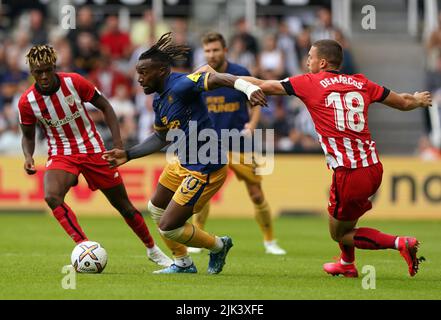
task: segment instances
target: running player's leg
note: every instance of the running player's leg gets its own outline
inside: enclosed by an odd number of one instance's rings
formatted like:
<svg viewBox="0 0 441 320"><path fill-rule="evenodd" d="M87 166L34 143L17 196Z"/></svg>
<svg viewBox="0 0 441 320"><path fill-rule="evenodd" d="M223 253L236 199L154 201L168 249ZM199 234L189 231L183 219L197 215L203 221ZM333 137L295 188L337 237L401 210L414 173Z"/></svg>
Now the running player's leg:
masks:
<svg viewBox="0 0 441 320"><path fill-rule="evenodd" d="M71 187L77 183L77 175L63 170L55 169L50 169L45 172L44 179L44 187L45 201L51 209L55 218L57 219L60 224L67 233L77 244L88 240L85 234L81 228L72 209L64 202L65 196Z"/></svg>
<svg viewBox="0 0 441 320"><path fill-rule="evenodd" d="M210 204L208 201L207 204L203 206L203 207L199 212L195 212L193 216L193 224L204 231L206 223L209 213L210 209Z"/></svg>
<svg viewBox="0 0 441 320"><path fill-rule="evenodd" d="M173 197L174 193L173 191L161 184L161 181L168 184L170 183L164 182L164 177L157 185L157 187L151 199L148 204L148 210L150 215L152 219L159 228L159 222L164 213L165 210ZM161 233L160 234L163 241L170 250L174 258L175 264L184 266L185 265L192 264L192 260L188 254L186 246L182 244L167 238ZM166 172L165 169L161 177L163 177ZM173 186L168 186L171 188Z"/></svg>
<svg viewBox="0 0 441 320"><path fill-rule="evenodd" d="M255 218L262 232L264 240L264 245L266 253L278 255L283 255L287 253L279 246L274 238L274 232L270 206L266 200L262 188L262 176L256 174L258 166L253 154L245 153L241 153L229 152L229 166L233 171L238 179L245 182L249 196L254 205Z"/></svg>
<svg viewBox="0 0 441 320"><path fill-rule="evenodd" d="M123 183L111 188L101 190L112 205L124 218L126 222L133 231L144 244L147 248L147 255L150 260L162 266L169 266L173 261L163 253L159 247L155 245L154 239L153 239L142 215L134 206L128 197L124 184Z"/></svg>
<svg viewBox="0 0 441 320"><path fill-rule="evenodd" d="M199 212L195 212L193 216L193 224L200 229L205 230L205 225L209 214L210 208L210 204L208 201ZM190 247L187 248L187 249L189 253L200 253L202 252L202 248Z"/></svg>
<svg viewBox="0 0 441 320"><path fill-rule="evenodd" d="M188 246L200 248L205 248L211 251L208 273L218 273L222 270L228 250L232 247L232 240L228 237L218 237L210 234L187 222L193 213L201 210L202 208L220 188L225 180L226 176L226 166L209 174L202 174L197 172L189 171L181 167L182 175L186 177L178 188L160 220L159 224L160 232L167 238ZM177 272L173 270L163 270L163 273Z"/></svg>
<svg viewBox="0 0 441 320"><path fill-rule="evenodd" d="M278 255L283 255L287 252L279 246L274 238L273 224L270 207L265 198L263 192L262 187L260 182L257 183L245 180L246 185L250 198L254 204L255 212L255 218L262 232L264 239L264 244L266 253Z"/></svg>
<svg viewBox="0 0 441 320"><path fill-rule="evenodd" d="M159 225L160 232L167 238L187 246L199 248L205 248L210 250L210 259L208 273L215 274L221 272L224 264L227 253L232 246L232 240L228 237L219 237L208 233L192 224L186 221L192 216L194 210L193 206L184 206L176 202L172 199L161 219ZM175 263L179 267L173 266L170 268L158 271L159 273L197 272L193 264L179 265ZM187 262L192 263L191 260Z"/></svg>
<svg viewBox="0 0 441 320"><path fill-rule="evenodd" d="M341 274L347 277L358 277L358 272L354 264L355 258L355 249L353 245L343 244L341 239L348 237L354 232L358 220L350 221L340 221L330 216L329 219L329 229L331 237L334 241L338 242L341 250L340 260L335 263L326 263L323 267L326 272L333 275L337 275Z"/></svg>
<svg viewBox="0 0 441 320"><path fill-rule="evenodd" d="M152 248L155 243L141 214L133 205L129 199L125 188L123 183L116 186L108 189L101 189L102 192L115 209L123 216L126 222L132 229L139 238L144 244L148 248Z"/></svg>
<svg viewBox="0 0 441 320"><path fill-rule="evenodd" d="M330 229L331 237L339 244L342 251L342 258L344 262L340 261L336 264L343 265L345 261L348 265L352 265L354 258L354 248L371 250L386 249L394 249L399 250L401 254L407 262L411 276L415 275L418 269L419 259L415 256L418 248L418 242L415 238L409 237L400 237L393 235L383 233L378 230L370 228L355 228L358 218L373 207L369 199L377 190L381 183L382 171L382 165L379 163L369 167L352 170L343 168L334 172L333 181L331 188L330 205L328 209L330 216ZM325 269L328 273L326 266L329 268L332 264L326 264Z"/></svg>

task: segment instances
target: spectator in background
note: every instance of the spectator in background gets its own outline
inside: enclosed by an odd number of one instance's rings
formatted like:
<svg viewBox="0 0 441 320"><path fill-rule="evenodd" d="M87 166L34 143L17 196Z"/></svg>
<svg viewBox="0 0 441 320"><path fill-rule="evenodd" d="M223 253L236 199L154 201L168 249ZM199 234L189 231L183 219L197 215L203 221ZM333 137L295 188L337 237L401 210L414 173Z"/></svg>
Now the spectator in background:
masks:
<svg viewBox="0 0 441 320"><path fill-rule="evenodd" d="M235 31L237 32L233 35L233 39L230 41L233 43L236 37L240 37L243 42L245 46L245 51L251 52L256 58L258 56L259 50L258 43L255 37L248 31L248 27L245 18L241 18L236 22L235 27Z"/></svg>
<svg viewBox="0 0 441 320"><path fill-rule="evenodd" d="M4 43L0 43L0 86L4 74L5 74L7 70L6 55L6 44Z"/></svg>
<svg viewBox="0 0 441 320"><path fill-rule="evenodd" d="M278 79L282 78L285 73L285 59L283 51L277 48L277 41L276 36L272 34L265 36L264 40L263 49L259 57L258 62L259 71L261 79Z"/></svg>
<svg viewBox="0 0 441 320"><path fill-rule="evenodd" d="M290 100L288 115L288 123L290 128L289 137L291 144L291 151L298 152L321 152L321 147L318 141L318 137L315 128L314 124L310 115L302 101L299 98L295 97Z"/></svg>
<svg viewBox="0 0 441 320"><path fill-rule="evenodd" d="M46 44L48 40L47 35L48 35L48 31L44 22L44 17L42 11L41 11L37 9L33 9L29 12L30 32L30 37L32 45L45 44Z"/></svg>
<svg viewBox="0 0 441 320"><path fill-rule="evenodd" d="M85 74L84 70L79 69L74 63L72 55L72 49L68 41L66 40L60 40L54 47L56 50L58 55L57 66L57 70L60 72L73 72L81 74Z"/></svg>
<svg viewBox="0 0 441 320"><path fill-rule="evenodd" d="M117 70L114 65L114 62L111 57L104 53L97 62L96 67L89 75L89 80L97 86L104 96L108 97L112 97L116 95L116 88L121 85L125 86L128 92L131 92L131 85L129 79L122 73Z"/></svg>
<svg viewBox="0 0 441 320"><path fill-rule="evenodd" d="M152 105L153 105L153 101L154 95L145 95L143 88L138 85L136 88L135 103L136 108L138 116L138 141L143 141L153 133L153 128L155 117Z"/></svg>
<svg viewBox="0 0 441 320"><path fill-rule="evenodd" d="M290 98L283 96L267 96L267 108L261 108L260 124L259 124L262 128L269 129L274 129L275 150L280 151L288 151L286 144L286 140L289 134L289 125L287 121L287 102ZM270 61L268 65L264 64L260 66L262 71L259 71L262 78L266 76L266 79L275 79L276 75L283 73L283 60L280 62ZM265 44L261 55L266 59L274 59L269 55L265 55L265 50L269 48L275 48L275 36L266 36L265 38L266 46ZM277 73L274 67L281 65L282 70ZM277 61L280 58L276 58ZM266 67L266 70L263 68Z"/></svg>
<svg viewBox="0 0 441 320"><path fill-rule="evenodd" d="M134 104L130 98L130 94L129 87L125 84L117 84L115 90L115 95L110 98L109 101L112 106L117 117L120 118L124 117L130 119L130 121L134 121L135 113L136 109Z"/></svg>
<svg viewBox="0 0 441 320"><path fill-rule="evenodd" d="M332 24L332 16L331 12L328 8L322 7L317 12L317 19L316 24L313 28L311 34L311 38L312 42L324 39L335 39L335 29Z"/></svg>
<svg viewBox="0 0 441 320"><path fill-rule="evenodd" d="M9 51L7 54L7 66L6 71L0 81L1 87L0 95L2 96L2 105L0 105L0 111L2 111L6 105L11 103L15 95L16 95L19 83L28 79L28 73L20 69L19 62L20 58L17 53L18 52L16 49L13 51Z"/></svg>
<svg viewBox="0 0 441 320"><path fill-rule="evenodd" d="M258 69L256 58L251 52L246 50L245 44L242 38L236 37L232 39L228 53L228 60L234 63L241 65L245 67L250 71L251 75L257 75Z"/></svg>
<svg viewBox="0 0 441 320"><path fill-rule="evenodd" d="M15 155L20 154L21 150L21 133L19 129L18 121L16 118L13 122L9 121L5 121L2 117L0 120L0 126L5 126L3 131L0 129L0 145L0 155ZM13 107L10 105L5 108L5 111L9 112L13 111ZM14 113L15 117L17 115Z"/></svg>
<svg viewBox="0 0 441 320"><path fill-rule="evenodd" d="M145 45L147 38L149 43L153 43L157 39L163 34L167 32L169 28L164 22L160 21L156 21L154 14L152 9L145 10L141 19L137 19L132 25L130 32L130 37L131 41L135 48Z"/></svg>
<svg viewBox="0 0 441 320"><path fill-rule="evenodd" d="M187 45L190 49L187 54L187 56L185 60L174 61L172 65L173 72L182 72L187 73L191 72L191 71L193 67L193 62L194 50L192 45L188 43L187 35L185 32L181 31L180 32L176 32L173 34L173 38L174 44L179 45Z"/></svg>
<svg viewBox="0 0 441 320"><path fill-rule="evenodd" d="M279 31L277 37L277 47L283 52L284 56L284 67L286 75L295 75L299 74L300 70L299 65L299 60L295 49L296 45L295 39L290 32L288 25L284 20L279 23Z"/></svg>
<svg viewBox="0 0 441 320"><path fill-rule="evenodd" d="M432 69L427 71L426 74L426 89L432 93L435 93L436 91L441 89L441 52L440 53L439 51L435 57L434 64Z"/></svg>
<svg viewBox="0 0 441 320"><path fill-rule="evenodd" d="M351 75L357 73L357 70L354 61L352 53L350 49L349 43L342 32L336 28L335 33L335 39L338 43L339 42L342 47L343 51L343 61L342 66L340 70L341 73Z"/></svg>
<svg viewBox="0 0 441 320"><path fill-rule="evenodd" d="M129 59L132 51L132 46L129 34L120 30L118 17L114 15L111 15L106 18L104 30L100 38L101 52L105 55L110 55L111 59L117 61L127 59Z"/></svg>
<svg viewBox="0 0 441 320"><path fill-rule="evenodd" d="M84 33L88 34L88 36L92 39L88 40L94 43L98 43L98 28L95 21L92 9L88 6L82 6L78 11L76 19L76 28L69 31L67 37L72 47L73 51L73 55L76 57L84 48L80 48L81 43L85 40L77 39Z"/></svg>
<svg viewBox="0 0 441 320"><path fill-rule="evenodd" d="M85 31L78 34L77 38L77 42L76 44L78 52L74 56L74 62L75 66L79 69L84 70L84 72L89 73L95 68L97 64L100 59L100 53L98 48L98 44L94 37L91 33Z"/></svg>
<svg viewBox="0 0 441 320"><path fill-rule="evenodd" d="M297 44L295 48L297 53L298 61L301 67L305 56L306 58L307 56L312 43L311 41L310 30L307 28L305 28L297 35L295 44Z"/></svg>
<svg viewBox="0 0 441 320"><path fill-rule="evenodd" d="M29 49L33 46L30 41L30 37L28 31L21 29L17 29L13 34L14 36L12 44L8 47L6 52L8 56L15 56L18 60L18 66L21 71L28 73L28 67L26 63L24 58Z"/></svg>
<svg viewBox="0 0 441 320"><path fill-rule="evenodd" d="M441 137L433 137L432 120L430 114L429 109L423 109L424 135L420 138L417 151L420 157L425 160L441 159L441 141L434 141L441 138ZM437 52L436 56L431 57L434 59L432 69L426 70L426 89L432 93L433 97L434 106L441 104L441 52Z"/></svg>
<svg viewBox="0 0 441 320"><path fill-rule="evenodd" d="M437 60L439 55L441 51L441 12L439 12L438 17L438 28L432 31L425 46L426 47L427 59L427 68L430 72L437 69Z"/></svg>
<svg viewBox="0 0 441 320"><path fill-rule="evenodd" d="M129 148L137 144L138 144L137 136L136 132L137 132L136 128L137 129L135 121L134 120L127 117L121 117L119 120L121 138L124 146L126 147L124 148Z"/></svg>

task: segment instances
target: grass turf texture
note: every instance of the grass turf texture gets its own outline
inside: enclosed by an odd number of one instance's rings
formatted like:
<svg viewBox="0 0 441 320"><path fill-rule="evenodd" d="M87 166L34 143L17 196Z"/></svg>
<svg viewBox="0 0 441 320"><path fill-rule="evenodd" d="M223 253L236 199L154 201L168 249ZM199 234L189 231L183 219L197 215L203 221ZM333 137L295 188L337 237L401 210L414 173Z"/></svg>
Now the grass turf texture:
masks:
<svg viewBox="0 0 441 320"><path fill-rule="evenodd" d="M370 251L357 249L356 255L360 278L356 279L329 276L322 271L322 264L331 261L338 253L338 246L329 238L326 219L320 218L280 218L275 221L275 231L280 244L289 252L286 256L264 255L261 236L256 223L252 220L240 219L211 219L206 228L219 235L229 234L233 239L234 246L231 250L222 274L216 275L206 275L208 259L207 250L202 254L192 254L199 273L194 275L155 275L151 273L159 267L146 259L145 249L121 218L117 217L97 218L81 217L80 223L91 240L100 242L107 250L109 257L108 265L102 274L77 274L76 290L63 290L60 283L65 275L61 273L62 267L70 263L70 254L74 246L53 217L25 215L16 216L1 214L0 219L2 230L0 237L0 299L197 299L389 299L441 299L440 265L441 221L366 221L359 225L374 227L391 234L416 235L422 243L419 253L428 259L421 266L420 271L414 279L408 276L406 264L397 251L389 250ZM376 267L376 290L366 290L362 289L362 268L365 264ZM165 248L149 219L148 224L160 246Z"/></svg>

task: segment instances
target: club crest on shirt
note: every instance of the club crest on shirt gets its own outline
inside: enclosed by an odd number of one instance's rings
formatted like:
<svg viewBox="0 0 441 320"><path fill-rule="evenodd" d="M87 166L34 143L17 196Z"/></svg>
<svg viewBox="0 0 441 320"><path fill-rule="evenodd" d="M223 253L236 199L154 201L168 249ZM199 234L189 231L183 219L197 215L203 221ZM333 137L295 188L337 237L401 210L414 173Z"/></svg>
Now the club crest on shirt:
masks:
<svg viewBox="0 0 441 320"><path fill-rule="evenodd" d="M65 97L65 101L67 102L69 106L73 106L75 102L75 99L73 95L68 95L70 96Z"/></svg>

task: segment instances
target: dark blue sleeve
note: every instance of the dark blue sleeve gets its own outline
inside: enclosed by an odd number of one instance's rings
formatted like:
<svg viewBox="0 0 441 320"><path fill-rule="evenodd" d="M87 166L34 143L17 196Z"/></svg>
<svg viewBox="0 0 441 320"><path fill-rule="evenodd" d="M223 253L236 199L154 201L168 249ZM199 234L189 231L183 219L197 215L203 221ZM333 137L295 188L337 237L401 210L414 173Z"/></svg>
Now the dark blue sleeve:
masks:
<svg viewBox="0 0 441 320"><path fill-rule="evenodd" d="M177 95L184 99L193 98L195 94L197 94L207 90L208 73L197 73L189 74L178 79L173 86L173 92Z"/></svg>

